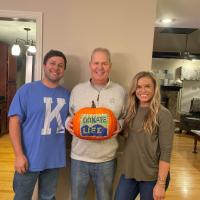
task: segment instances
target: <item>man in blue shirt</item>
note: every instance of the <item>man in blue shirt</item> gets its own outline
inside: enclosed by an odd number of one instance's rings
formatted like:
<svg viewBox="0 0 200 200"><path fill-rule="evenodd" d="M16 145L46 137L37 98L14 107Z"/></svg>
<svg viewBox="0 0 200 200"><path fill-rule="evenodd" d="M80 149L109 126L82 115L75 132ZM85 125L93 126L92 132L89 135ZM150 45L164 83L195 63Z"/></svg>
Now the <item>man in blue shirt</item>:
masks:
<svg viewBox="0 0 200 200"><path fill-rule="evenodd" d="M8 116L10 117L9 126L9 132L15 155L15 172L13 184L15 195L14 200L27 200L31 199L37 179L39 180L39 199L44 200L51 200L55 199L55 194L58 176L58 170L66 165L66 159L65 132L64 123L68 113L69 92L59 84L60 79L64 76L67 61L65 56L62 52L55 50L51 50L45 55L43 63L44 71L44 78L40 81L36 81L24 85L19 89L14 97L10 107Z"/></svg>

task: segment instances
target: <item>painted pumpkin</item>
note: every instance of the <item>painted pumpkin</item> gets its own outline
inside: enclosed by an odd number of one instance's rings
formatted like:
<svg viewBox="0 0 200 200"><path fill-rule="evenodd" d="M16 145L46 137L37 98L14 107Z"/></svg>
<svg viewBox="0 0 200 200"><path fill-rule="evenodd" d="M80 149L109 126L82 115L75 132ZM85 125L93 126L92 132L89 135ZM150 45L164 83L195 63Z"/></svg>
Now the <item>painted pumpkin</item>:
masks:
<svg viewBox="0 0 200 200"><path fill-rule="evenodd" d="M109 138L112 137L117 128L117 120L112 111L106 108L101 107L95 108L94 105L94 101L93 103L93 107L91 108L83 108L76 112L73 118L73 129L76 136L82 139L93 140L104 140Z"/></svg>

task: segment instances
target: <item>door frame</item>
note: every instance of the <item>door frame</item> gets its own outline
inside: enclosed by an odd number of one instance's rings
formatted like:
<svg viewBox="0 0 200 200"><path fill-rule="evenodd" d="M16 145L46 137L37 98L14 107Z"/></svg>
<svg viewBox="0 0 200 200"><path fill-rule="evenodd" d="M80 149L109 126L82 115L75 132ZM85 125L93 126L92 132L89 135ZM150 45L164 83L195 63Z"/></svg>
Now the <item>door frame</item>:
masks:
<svg viewBox="0 0 200 200"><path fill-rule="evenodd" d="M36 47L37 49L36 58L34 70L34 80L41 80L42 76L42 55L43 57L42 50L42 25L43 13L41 12L18 11L10 10L0 10L0 17L10 18L14 20L15 19L28 19L36 21Z"/></svg>

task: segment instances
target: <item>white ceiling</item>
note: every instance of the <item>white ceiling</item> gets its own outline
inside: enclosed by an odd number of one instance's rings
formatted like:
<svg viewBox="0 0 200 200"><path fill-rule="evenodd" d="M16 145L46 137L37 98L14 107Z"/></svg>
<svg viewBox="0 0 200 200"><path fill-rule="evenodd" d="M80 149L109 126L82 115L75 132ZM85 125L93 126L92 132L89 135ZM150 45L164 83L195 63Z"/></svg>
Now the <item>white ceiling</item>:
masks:
<svg viewBox="0 0 200 200"><path fill-rule="evenodd" d="M200 29L200 10L199 12L200 4L200 0L157 0L157 5L156 16L155 27L160 27L155 29L154 38L154 51L173 52L181 52L185 50L186 46L186 35L182 34L162 34L159 32L163 29L162 27L186 28L195 28ZM188 35L187 50L194 53L200 53L200 31L198 30ZM171 24L164 25L159 21L164 18L170 18L174 20Z"/></svg>
<svg viewBox="0 0 200 200"><path fill-rule="evenodd" d="M27 34L27 33L24 29L24 28L28 28L32 29L28 32L28 39L31 40L36 41L36 23L34 22L20 21L16 21L5 19L0 19L0 41L5 42L11 44L13 44L16 40L18 38L26 40Z"/></svg>
<svg viewBox="0 0 200 200"><path fill-rule="evenodd" d="M155 25L155 26L159 27L163 27L165 25L162 25L159 21L160 19L168 17L176 20L171 24L170 27L187 28L200 28L200 10L199 12L200 6L200 1L198 0L157 0L156 22Z"/></svg>

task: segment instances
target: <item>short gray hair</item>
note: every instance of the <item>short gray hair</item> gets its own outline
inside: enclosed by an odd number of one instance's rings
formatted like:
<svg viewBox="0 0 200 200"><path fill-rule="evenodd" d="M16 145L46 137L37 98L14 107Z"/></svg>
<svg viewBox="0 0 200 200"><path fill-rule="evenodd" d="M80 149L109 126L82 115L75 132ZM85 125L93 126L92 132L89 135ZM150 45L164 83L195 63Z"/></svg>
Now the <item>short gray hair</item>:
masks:
<svg viewBox="0 0 200 200"><path fill-rule="evenodd" d="M102 52L106 54L110 63L111 63L111 55L110 51L106 48L105 48L97 47L99 48L95 48L92 52L91 57L91 61L93 57L96 52Z"/></svg>

